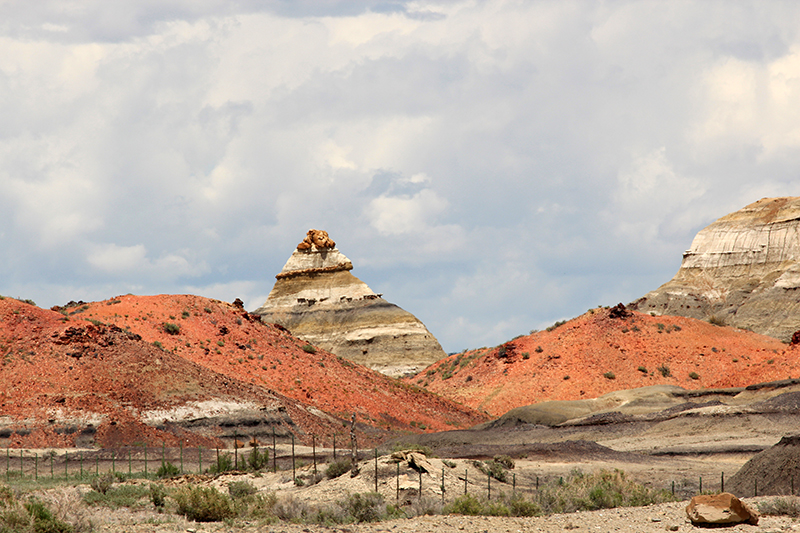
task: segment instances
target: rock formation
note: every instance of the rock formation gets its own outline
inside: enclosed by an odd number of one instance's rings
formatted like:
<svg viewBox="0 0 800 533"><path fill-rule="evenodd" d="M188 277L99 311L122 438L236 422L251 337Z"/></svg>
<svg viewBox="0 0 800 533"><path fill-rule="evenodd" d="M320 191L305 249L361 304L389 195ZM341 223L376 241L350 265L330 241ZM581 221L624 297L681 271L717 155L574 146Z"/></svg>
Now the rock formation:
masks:
<svg viewBox="0 0 800 533"><path fill-rule="evenodd" d="M759 518L758 512L729 492L712 495L699 495L692 498L686 509L687 516L694 526L702 526L733 525L745 522L751 525L757 525Z"/></svg>
<svg viewBox="0 0 800 533"><path fill-rule="evenodd" d="M352 262L338 250L325 231L310 230L304 240L300 243L276 278L276 282L265 303L253 312L267 322L280 324L290 330L293 335L342 357L395 377L417 372L446 355L436 339L417 318L373 292L365 283L350 273Z"/></svg>
<svg viewBox="0 0 800 533"><path fill-rule="evenodd" d="M765 198L719 219L699 232L684 255L680 269L673 279L630 305L634 308L644 312L692 317L746 329L788 341L800 326L800 197L786 198Z"/></svg>

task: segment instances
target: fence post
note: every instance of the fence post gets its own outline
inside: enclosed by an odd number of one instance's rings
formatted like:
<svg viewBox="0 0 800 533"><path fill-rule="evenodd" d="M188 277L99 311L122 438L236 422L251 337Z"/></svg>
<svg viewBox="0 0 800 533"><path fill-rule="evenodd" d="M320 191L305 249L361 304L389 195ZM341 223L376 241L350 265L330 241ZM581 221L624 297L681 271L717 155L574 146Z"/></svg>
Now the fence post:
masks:
<svg viewBox="0 0 800 533"><path fill-rule="evenodd" d="M95 458L96 476L99 476L99 457L96 453Z"/></svg>
<svg viewBox="0 0 800 533"><path fill-rule="evenodd" d="M82 482L83 478L83 452L81 452L80 455L80 479Z"/></svg>
<svg viewBox="0 0 800 533"><path fill-rule="evenodd" d="M375 491L377 494L378 490L378 455L377 448L374 449L375 471Z"/></svg>
<svg viewBox="0 0 800 533"><path fill-rule="evenodd" d="M419 474L419 490L418 499L421 500L422 494L422 470L420 467Z"/></svg>
<svg viewBox="0 0 800 533"><path fill-rule="evenodd" d="M199 470L198 474L202 474L202 447L198 446L199 469Z"/></svg>
<svg viewBox="0 0 800 533"><path fill-rule="evenodd" d="M35 481L38 482L38 453L36 453L35 456Z"/></svg>
<svg viewBox="0 0 800 533"><path fill-rule="evenodd" d="M317 463L316 459L315 442L315 435L312 434L312 448L313 466L314 474L316 477L317 473Z"/></svg>
<svg viewBox="0 0 800 533"><path fill-rule="evenodd" d="M273 472L277 472L277 468L276 457L277 456L276 449L276 442L275 429L273 425L272 429L272 433L273 453Z"/></svg>
<svg viewBox="0 0 800 533"><path fill-rule="evenodd" d="M68 452L65 452L65 480L69 479L68 478Z"/></svg>
<svg viewBox="0 0 800 533"><path fill-rule="evenodd" d="M292 464L293 483L294 482L296 482L296 477L295 456L295 437L293 433L291 435L292 446L291 444Z"/></svg>
<svg viewBox="0 0 800 533"><path fill-rule="evenodd" d="M20 451L20 478L23 478L24 476L23 465L23 452L21 448Z"/></svg>
<svg viewBox="0 0 800 533"><path fill-rule="evenodd" d="M333 457L334 463L336 460L336 435L334 432L333 437Z"/></svg>
<svg viewBox="0 0 800 533"><path fill-rule="evenodd" d="M399 462L397 462L396 465L396 501L399 502Z"/></svg>
<svg viewBox="0 0 800 533"><path fill-rule="evenodd" d="M112 474L115 474L115 451L112 450L111 454L112 468Z"/></svg>
<svg viewBox="0 0 800 533"><path fill-rule="evenodd" d="M468 469L465 469L464 486L464 495L467 495L467 483L468 473Z"/></svg>
<svg viewBox="0 0 800 533"><path fill-rule="evenodd" d="M181 440L179 444L180 444L180 473L182 474L184 473L183 454L183 440Z"/></svg>
<svg viewBox="0 0 800 533"><path fill-rule="evenodd" d="M51 480L54 479L54 460L55 452L53 451L50 452L51 466Z"/></svg>
<svg viewBox="0 0 800 533"><path fill-rule="evenodd" d="M721 472L721 484L720 493L725 492L724 487L724 472L725 471Z"/></svg>
<svg viewBox="0 0 800 533"><path fill-rule="evenodd" d="M6 471L6 475L7 481L9 478L9 472L10 454L8 446L7 449L7 458Z"/></svg>
<svg viewBox="0 0 800 533"><path fill-rule="evenodd" d="M699 493L702 494L702 476L700 476L699 479Z"/></svg>
<svg viewBox="0 0 800 533"><path fill-rule="evenodd" d="M675 483L673 479L671 486L672 486L671 491L671 492L674 497L675 491Z"/></svg>
<svg viewBox="0 0 800 533"><path fill-rule="evenodd" d="M161 460L162 468L165 464L165 442L166 441L162 440L162 455Z"/></svg>
<svg viewBox="0 0 800 533"><path fill-rule="evenodd" d="M491 477L487 472L487 500L491 500Z"/></svg>
<svg viewBox="0 0 800 533"><path fill-rule="evenodd" d="M128 456L129 462L129 478L132 477L132 452L130 448L129 450L129 458Z"/></svg>

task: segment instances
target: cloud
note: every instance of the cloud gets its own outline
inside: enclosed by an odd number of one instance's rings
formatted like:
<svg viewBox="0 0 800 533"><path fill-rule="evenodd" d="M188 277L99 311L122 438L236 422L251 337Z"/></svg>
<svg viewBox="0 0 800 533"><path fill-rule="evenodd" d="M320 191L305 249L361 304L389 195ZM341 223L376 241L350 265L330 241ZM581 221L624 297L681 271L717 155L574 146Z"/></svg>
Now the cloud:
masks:
<svg viewBox="0 0 800 533"><path fill-rule="evenodd" d="M671 277L694 234L706 224L765 195L796 195L799 185L798 83L800 76L800 7L780 2L702 3L621 1L612 3L423 1L298 2L191 0L44 2L1 2L0 8L0 206L6 216L0 219L0 293L17 293L45 305L128 292L207 292L227 301L247 296L260 306L285 260L309 228L326 228L371 287L422 317L448 348L501 343L505 338L600 305L632 300Z"/></svg>

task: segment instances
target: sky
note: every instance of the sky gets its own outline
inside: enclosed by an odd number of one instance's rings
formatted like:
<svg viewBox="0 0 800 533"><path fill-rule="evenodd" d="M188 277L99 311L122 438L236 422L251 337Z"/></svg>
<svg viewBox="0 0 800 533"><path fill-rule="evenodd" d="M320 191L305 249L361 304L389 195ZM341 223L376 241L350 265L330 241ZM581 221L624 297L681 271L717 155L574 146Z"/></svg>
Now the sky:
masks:
<svg viewBox="0 0 800 533"><path fill-rule="evenodd" d="M495 345L599 306L630 302L671 279L696 233L716 219L764 197L800 196L800 3L791 1L620 1L144 0L0 0L0 294L34 300L41 307L107 299L122 294L194 294L226 301L242 298L248 311L263 305L278 273L308 229L325 229L354 264L353 274L423 321L448 352Z"/></svg>

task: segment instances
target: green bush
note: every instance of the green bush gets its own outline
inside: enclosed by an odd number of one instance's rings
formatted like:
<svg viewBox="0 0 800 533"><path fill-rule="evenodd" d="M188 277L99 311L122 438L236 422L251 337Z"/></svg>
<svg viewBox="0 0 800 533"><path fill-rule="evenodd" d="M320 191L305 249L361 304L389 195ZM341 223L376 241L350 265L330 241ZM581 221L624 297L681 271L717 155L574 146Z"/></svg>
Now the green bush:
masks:
<svg viewBox="0 0 800 533"><path fill-rule="evenodd" d="M90 506L101 506L116 509L123 507L133 508L140 505L141 500L148 496L149 488L141 485L119 485L109 488L106 493L94 492L89 492L84 495L83 499L86 504Z"/></svg>
<svg viewBox="0 0 800 533"><path fill-rule="evenodd" d="M302 348L304 352L311 354L315 354L317 350L314 346L310 344L305 344Z"/></svg>
<svg viewBox="0 0 800 533"><path fill-rule="evenodd" d="M178 467L167 461L168 462L163 462L156 473L156 477L160 479L168 478L172 478L176 477L180 475L180 471Z"/></svg>
<svg viewBox="0 0 800 533"><path fill-rule="evenodd" d="M36 533L74 533L74 528L70 525L56 518L48 508L41 502L37 500L32 500L24 504L24 507L33 520L33 531Z"/></svg>
<svg viewBox="0 0 800 533"><path fill-rule="evenodd" d="M234 516L234 509L230 499L213 487L204 487L191 485L182 487L175 492L173 496L177 503L177 512L190 520L201 522L209 522L220 521Z"/></svg>
<svg viewBox="0 0 800 533"><path fill-rule="evenodd" d="M610 371L606 372L603 375L606 379L613 380L616 378L615 373Z"/></svg>
<svg viewBox="0 0 800 533"><path fill-rule="evenodd" d="M385 513L385 506L383 496L375 492L350 494L340 505L353 520L355 523L368 522L375 522L381 520Z"/></svg>
<svg viewBox="0 0 800 533"><path fill-rule="evenodd" d="M689 376L692 380L697 380L701 377L695 372L691 372L690 371Z"/></svg>
<svg viewBox="0 0 800 533"><path fill-rule="evenodd" d="M258 471L266 468L269 464L269 450L266 448L262 449L264 450L260 452L258 447L253 447L250 454L247 458L247 463L250 468L254 471Z"/></svg>
<svg viewBox="0 0 800 533"><path fill-rule="evenodd" d="M671 372L669 366L665 365L667 364L663 364L656 369L661 373L662 377L669 377L671 376Z"/></svg>
<svg viewBox="0 0 800 533"><path fill-rule="evenodd" d="M208 472L213 475L233 470L233 460L229 454L225 453L226 454L219 455L218 460L214 463L208 468Z"/></svg>
<svg viewBox="0 0 800 533"><path fill-rule="evenodd" d="M778 497L763 501L757 504L758 510L762 515L774 515L772 516L782 515L794 517L800 517L800 500L796 497Z"/></svg>
<svg viewBox="0 0 800 533"><path fill-rule="evenodd" d="M109 489L110 489L114 482L114 477L112 473L107 473L101 476L97 476L92 479L90 483L91 488L98 493L102 494L106 494Z"/></svg>
<svg viewBox="0 0 800 533"><path fill-rule="evenodd" d="M168 334L172 335L176 335L180 333L180 326L176 324L172 323L164 323L162 327L164 331Z"/></svg>
<svg viewBox="0 0 800 533"><path fill-rule="evenodd" d="M248 481L233 481L228 484L228 490L230 497L234 500L242 499L253 495L257 492L257 488L253 484Z"/></svg>
<svg viewBox="0 0 800 533"><path fill-rule="evenodd" d="M470 494L465 494L458 497L444 508L443 511L446 514L456 514L468 516L478 516L484 514L484 506L478 498Z"/></svg>
<svg viewBox="0 0 800 533"><path fill-rule="evenodd" d="M506 455L495 455L493 459L495 462L501 464L504 468L509 469L515 469L515 461L510 456Z"/></svg>
<svg viewBox="0 0 800 533"><path fill-rule="evenodd" d="M347 472L349 472L351 468L351 464L350 460L342 459L329 464L326 469L325 476L330 479L338 478L339 477Z"/></svg>
<svg viewBox="0 0 800 533"><path fill-rule="evenodd" d="M150 499L156 509L160 511L165 507L167 493L163 485L154 483L149 486Z"/></svg>

